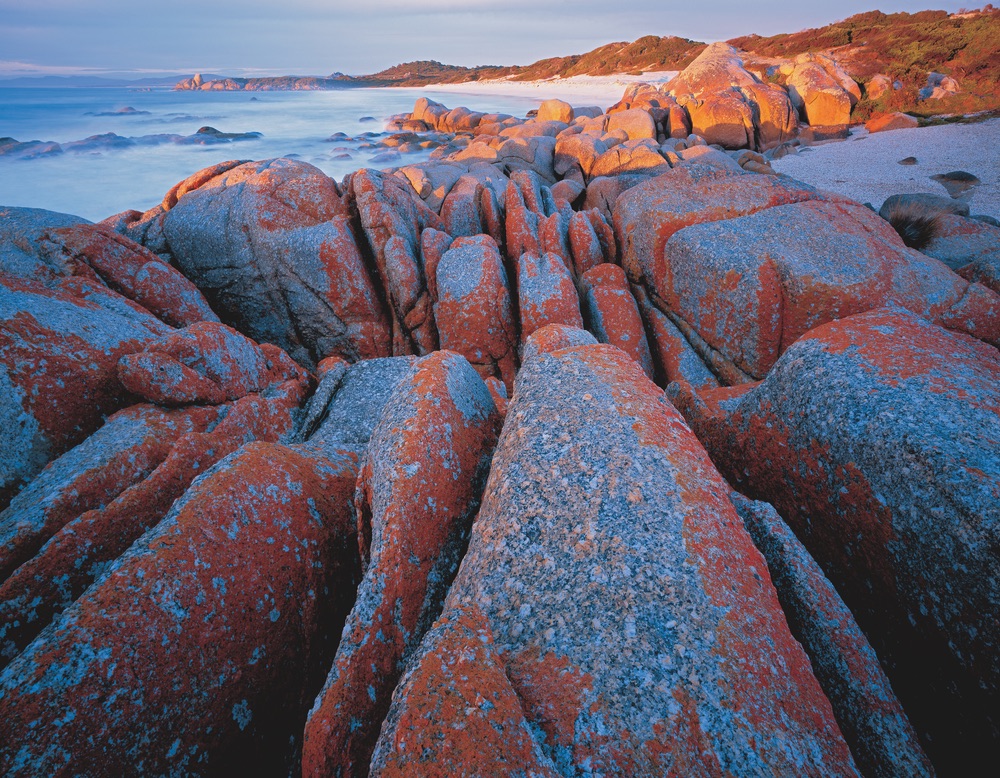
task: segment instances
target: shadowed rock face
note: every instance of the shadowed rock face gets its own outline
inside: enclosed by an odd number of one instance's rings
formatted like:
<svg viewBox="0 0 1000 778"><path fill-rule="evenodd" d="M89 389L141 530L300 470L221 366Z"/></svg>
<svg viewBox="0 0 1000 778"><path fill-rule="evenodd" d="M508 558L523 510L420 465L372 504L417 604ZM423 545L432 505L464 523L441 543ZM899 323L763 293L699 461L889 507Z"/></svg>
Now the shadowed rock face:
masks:
<svg viewBox="0 0 1000 778"><path fill-rule="evenodd" d="M340 198L335 183L312 165L285 159L239 165L187 192L163 217L162 229L178 268L199 286L223 321L260 342L275 343L303 365L312 366L324 357L336 354L352 359L378 357L389 354L389 330L381 302L365 266L350 226L348 210Z"/></svg>
<svg viewBox="0 0 1000 778"><path fill-rule="evenodd" d="M822 571L771 505L750 500L734 492L730 498L756 545L765 558L792 633L807 651L814 671L833 707L835 715L862 774L876 776L934 776L934 771L875 654L852 614Z"/></svg>
<svg viewBox="0 0 1000 778"><path fill-rule="evenodd" d="M332 654L338 621L342 621L351 597L353 524L348 507L356 473L354 457L316 458L276 444L255 444L222 461L175 505L169 516L118 560L111 570L0 674L0 713L5 725L0 749L0 769L6 775L125 774L136 769L152 773L245 770L288 771L303 720L306 701L315 691L317 673Z"/></svg>
<svg viewBox="0 0 1000 778"><path fill-rule="evenodd" d="M435 640L470 640L464 613L480 608L511 687L519 699L536 747L559 774L572 775L584 767L606 774L661 774L671 769L684 774L708 764L719 773L855 774L851 756L800 647L790 635L763 562L727 499L727 487L692 434L635 363L613 346L595 345L560 350L529 359L520 372L469 549L448 597ZM411 663L411 674L395 699L375 753L395 764L445 761L454 770L457 748L432 738L450 723L452 696L468 693L465 679L451 676L431 640ZM426 730L402 730L416 708L430 718ZM485 666L491 689L501 685L497 672ZM519 744L522 760L535 752ZM523 745L514 721L514 742Z"/></svg>
<svg viewBox="0 0 1000 778"><path fill-rule="evenodd" d="M446 590L457 569L479 499L501 419L486 386L464 358L444 350L417 362L408 376L396 386L373 433L358 482L356 498L362 553L366 569L331 672L306 725L302 775L364 775L404 661L417 647L424 633L439 613Z"/></svg>
<svg viewBox="0 0 1000 778"><path fill-rule="evenodd" d="M808 333L784 354L762 383L748 389L703 392L700 403L678 388L672 392L721 470L743 491L774 504L837 587L875 647L900 698L935 763L959 774L971 770L996 747L999 677L996 656L1000 594L996 568L1000 465L1000 361L994 348L929 323L904 310L878 310L827 324Z"/></svg>

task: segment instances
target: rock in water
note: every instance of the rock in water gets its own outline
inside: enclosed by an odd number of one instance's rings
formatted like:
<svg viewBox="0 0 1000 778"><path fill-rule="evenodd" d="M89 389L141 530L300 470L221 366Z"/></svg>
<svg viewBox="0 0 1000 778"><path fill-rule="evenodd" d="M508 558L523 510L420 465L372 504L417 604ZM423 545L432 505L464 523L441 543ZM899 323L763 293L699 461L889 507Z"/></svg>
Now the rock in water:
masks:
<svg viewBox="0 0 1000 778"><path fill-rule="evenodd" d="M335 182L311 165L288 158L243 164L219 174L182 195L163 217L162 230L179 269L201 289L223 321L259 342L278 345L303 366L312 367L326 356L340 355L353 360L389 354L389 331L383 307L350 229L348 209L339 196Z"/></svg>
<svg viewBox="0 0 1000 778"><path fill-rule="evenodd" d="M1000 358L992 347L941 328L900 309L884 309L850 317L815 328L790 348L758 386L702 393L700 399L673 386L671 392L723 473L743 492L774 504L843 596L877 652L930 757L941 771L970 775L997 752L1000 673L995 651L1000 642L1000 579L996 562L1000 549Z"/></svg>
<svg viewBox="0 0 1000 778"><path fill-rule="evenodd" d="M432 639L423 644L394 700L373 759L373 774L405 771L476 773L479 753L495 754L497 736L481 723L483 713L494 727L510 726L512 762L551 764L563 776L589 771L608 775L719 774L856 775L851 756L803 651L790 634L763 561L727 498L728 488L689 429L633 361L609 344L562 349L528 359L520 372L468 550ZM440 650L443 640L472 646L483 655L484 701L476 703L471 733L461 732L467 714L453 702L470 694L472 684ZM522 707L534 745L528 743L492 663L499 663ZM464 615L479 608L494 640L491 651L486 630Z"/></svg>
<svg viewBox="0 0 1000 778"><path fill-rule="evenodd" d="M409 376L396 387L374 432L358 482L357 503L362 551L367 566L331 672L306 725L303 764L303 776L364 775L403 664L438 614L448 586L460 562L501 421L487 387L464 358L449 352L438 352L417 362Z"/></svg>
<svg viewBox="0 0 1000 778"><path fill-rule="evenodd" d="M222 774L289 772L308 699L314 694L353 593L353 524L349 501L357 471L353 455L329 459L310 456L280 445L257 443L223 460L175 504L169 516L145 535L94 585L0 674L0 714L5 732L0 747L0 772L9 776L207 772Z"/></svg>

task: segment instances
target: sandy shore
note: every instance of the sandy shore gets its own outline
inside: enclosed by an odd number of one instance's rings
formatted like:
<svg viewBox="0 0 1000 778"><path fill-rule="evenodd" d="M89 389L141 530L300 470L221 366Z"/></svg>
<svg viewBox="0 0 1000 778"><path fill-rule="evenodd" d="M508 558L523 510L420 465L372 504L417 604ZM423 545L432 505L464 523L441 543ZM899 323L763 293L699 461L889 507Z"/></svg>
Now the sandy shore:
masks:
<svg viewBox="0 0 1000 778"><path fill-rule="evenodd" d="M891 194L924 192L947 195L944 187L929 176L960 170L975 174L982 182L965 198L974 214L984 214L1000 218L1000 120L992 119L984 122L946 125L869 134L862 130L846 141L824 144L775 161L772 166L780 172L815 186L842 194L862 202L870 202L877 208ZM917 165L903 166L898 161L911 156L917 159Z"/></svg>
<svg viewBox="0 0 1000 778"><path fill-rule="evenodd" d="M641 76L620 75L608 76L580 76L521 82L503 79L429 86L426 91L453 93L457 96L466 95L504 95L522 97L537 97L539 102L548 99L561 99L576 106L595 105L605 109L619 101L627 87L637 83L659 84L667 82L676 75L678 71L647 72Z"/></svg>

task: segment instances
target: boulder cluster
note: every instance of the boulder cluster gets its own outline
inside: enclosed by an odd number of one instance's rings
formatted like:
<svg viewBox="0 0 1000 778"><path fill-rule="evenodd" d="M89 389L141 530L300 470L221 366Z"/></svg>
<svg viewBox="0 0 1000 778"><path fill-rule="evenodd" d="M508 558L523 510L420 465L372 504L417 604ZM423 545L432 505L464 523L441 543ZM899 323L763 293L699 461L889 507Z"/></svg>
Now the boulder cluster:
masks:
<svg viewBox="0 0 1000 778"><path fill-rule="evenodd" d="M787 141L798 113L788 92L740 74L726 48L713 46L667 90L633 89L608 112L548 100L530 120L449 109L422 98L399 129L453 134L428 162L385 171L359 170L338 182L296 159L222 162L176 184L153 210L120 214L100 223L34 209L0 209L0 774L9 775L812 775L917 776L969 774L1000 752L1000 535L1000 229L955 212L926 254L906 246L888 221L864 206L773 173L759 149ZM791 74L807 112L830 110L809 84L837 82L820 58Z"/></svg>

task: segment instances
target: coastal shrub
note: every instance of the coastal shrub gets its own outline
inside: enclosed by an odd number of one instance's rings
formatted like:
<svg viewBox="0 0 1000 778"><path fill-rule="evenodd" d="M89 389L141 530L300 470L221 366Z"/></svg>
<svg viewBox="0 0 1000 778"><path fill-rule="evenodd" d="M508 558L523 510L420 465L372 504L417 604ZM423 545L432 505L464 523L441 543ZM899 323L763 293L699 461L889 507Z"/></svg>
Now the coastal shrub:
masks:
<svg viewBox="0 0 1000 778"><path fill-rule="evenodd" d="M941 229L940 211L923 203L908 201L903 201L893 205L888 212L887 220L901 238L906 246L917 250L921 250L931 243Z"/></svg>

